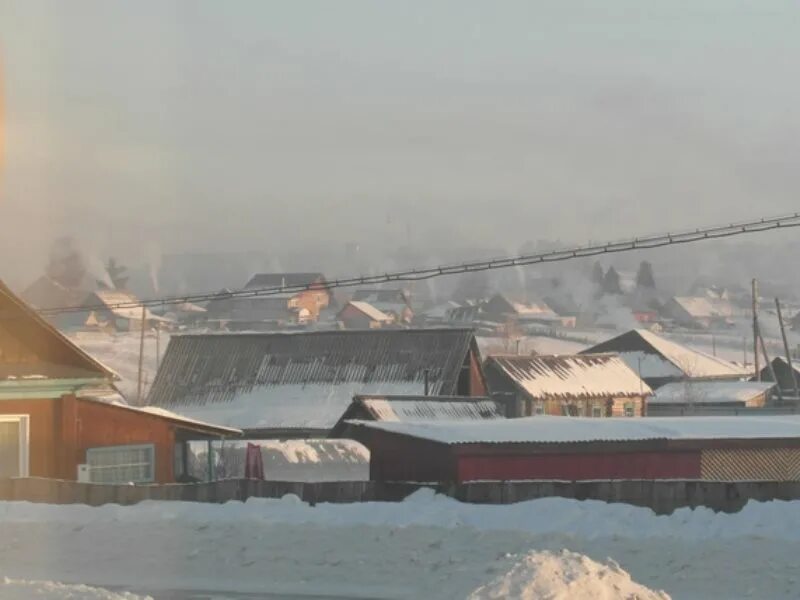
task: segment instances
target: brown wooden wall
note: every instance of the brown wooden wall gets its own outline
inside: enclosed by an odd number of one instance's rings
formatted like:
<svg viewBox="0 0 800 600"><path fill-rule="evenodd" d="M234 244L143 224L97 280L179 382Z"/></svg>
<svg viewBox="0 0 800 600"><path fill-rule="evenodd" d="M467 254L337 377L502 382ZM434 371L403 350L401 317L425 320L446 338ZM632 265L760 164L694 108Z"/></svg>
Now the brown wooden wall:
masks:
<svg viewBox="0 0 800 600"><path fill-rule="evenodd" d="M0 404L0 414L29 415L29 472L31 476L75 480L77 476L77 465L86 462L86 450L93 447L151 443L155 445L155 477L157 484L174 482L173 465L175 433L174 426L169 422L156 416L144 414L102 403L65 396L59 399L3 400Z"/></svg>

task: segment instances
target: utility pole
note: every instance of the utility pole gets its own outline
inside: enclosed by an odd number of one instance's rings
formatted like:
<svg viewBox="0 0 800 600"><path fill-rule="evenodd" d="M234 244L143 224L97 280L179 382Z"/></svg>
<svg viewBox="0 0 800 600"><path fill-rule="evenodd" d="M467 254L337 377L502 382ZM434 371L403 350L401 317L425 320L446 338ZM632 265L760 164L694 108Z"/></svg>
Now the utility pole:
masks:
<svg viewBox="0 0 800 600"><path fill-rule="evenodd" d="M752 280L752 308L753 330L754 371L754 374L756 381L761 381L760 370L758 342L759 338L758 315L757 311L758 293L758 286L757 281L754 277Z"/></svg>
<svg viewBox="0 0 800 600"><path fill-rule="evenodd" d="M794 370L790 350L786 333L779 299L776 296L775 301L778 319L783 342L787 364L791 377L795 399L800 399L800 393L798 390L798 383L795 371ZM777 387L781 387L779 383Z"/></svg>
<svg viewBox="0 0 800 600"><path fill-rule="evenodd" d="M146 308L144 304L142 304L141 321L140 346L139 351L138 374L138 382L137 401L139 406L143 405L143 362L144 344L145 332Z"/></svg>

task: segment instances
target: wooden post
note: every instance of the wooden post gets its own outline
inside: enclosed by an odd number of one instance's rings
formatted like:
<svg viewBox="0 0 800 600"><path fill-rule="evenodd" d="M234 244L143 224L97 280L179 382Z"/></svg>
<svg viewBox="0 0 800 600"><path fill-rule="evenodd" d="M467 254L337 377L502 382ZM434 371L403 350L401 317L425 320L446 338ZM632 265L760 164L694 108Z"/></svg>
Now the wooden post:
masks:
<svg viewBox="0 0 800 600"><path fill-rule="evenodd" d="M429 369L425 369L424 372L424 396L428 396L429 394Z"/></svg>
<svg viewBox="0 0 800 600"><path fill-rule="evenodd" d="M752 293L752 308L753 330L754 370L754 376L757 381L761 381L758 348L759 333L757 307L758 291L757 280L754 278L751 283Z"/></svg>
<svg viewBox="0 0 800 600"><path fill-rule="evenodd" d="M795 399L800 399L800 391L798 391L798 383L795 371L794 370L789 346L784 323L779 299L776 297L775 299L777 314L785 352L787 363L792 380L793 390Z"/></svg>
<svg viewBox="0 0 800 600"><path fill-rule="evenodd" d="M767 353L766 346L764 340L759 331L758 332L758 338L760 342L761 348L764 358L765 362L767 366L772 379L776 384L776 388L779 401L783 401L781 386L777 380L775 372L772 364Z"/></svg>
<svg viewBox="0 0 800 600"><path fill-rule="evenodd" d="M145 333L146 307L142 303L141 324L140 343L138 367L138 373L137 402L139 406L143 405L143 363L144 341Z"/></svg>

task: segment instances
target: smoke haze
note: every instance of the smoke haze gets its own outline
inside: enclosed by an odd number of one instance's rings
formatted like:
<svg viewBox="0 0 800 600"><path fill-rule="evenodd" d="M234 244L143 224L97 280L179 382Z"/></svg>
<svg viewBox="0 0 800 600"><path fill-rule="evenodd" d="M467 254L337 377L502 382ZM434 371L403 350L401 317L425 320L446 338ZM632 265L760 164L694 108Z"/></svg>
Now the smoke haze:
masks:
<svg viewBox="0 0 800 600"><path fill-rule="evenodd" d="M582 242L796 210L800 179L800 41L797 3L792 1L588 2L575 0L493 3L457 0L410 3L253 1L249 2L0 0L0 44L5 112L5 160L0 181L0 275L20 287L40 273L54 238L71 235L93 256L118 256L132 266L157 264L149 247L166 253L256 252L259 263L295 265L291 256L320 256L322 248L339 247L342 272L358 272L402 262L393 252L410 247L425 264L467 252L515 253L525 241L545 239Z"/></svg>

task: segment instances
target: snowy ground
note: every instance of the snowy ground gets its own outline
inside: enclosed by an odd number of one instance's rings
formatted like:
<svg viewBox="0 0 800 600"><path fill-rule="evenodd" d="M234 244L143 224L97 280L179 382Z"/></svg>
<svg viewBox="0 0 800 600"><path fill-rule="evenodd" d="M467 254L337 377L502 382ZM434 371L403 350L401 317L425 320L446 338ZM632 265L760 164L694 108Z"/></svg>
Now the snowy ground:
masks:
<svg viewBox="0 0 800 600"><path fill-rule="evenodd" d="M624 574L653 591L640 591L640 598L659 598L654 592L662 589L675 598L800 598L800 580L795 561L800 552L800 531L790 525L800 516L800 503L750 503L740 514L726 515L704 510L681 510L668 517L631 506L548 498L509 506L468 505L421 490L406 502L308 506L292 498L212 505L181 503L145 503L132 507L47 506L22 503L0 503L0 576L29 581L44 580L86 584L161 598L233 597L230 592L268 594L286 598L307 594L345 598L469 598L517 597L524 598L623 598L638 587ZM218 595L165 594L165 590L218 590Z"/></svg>

